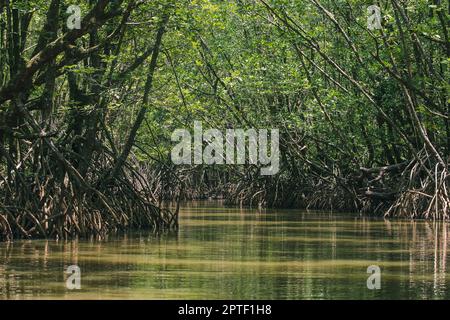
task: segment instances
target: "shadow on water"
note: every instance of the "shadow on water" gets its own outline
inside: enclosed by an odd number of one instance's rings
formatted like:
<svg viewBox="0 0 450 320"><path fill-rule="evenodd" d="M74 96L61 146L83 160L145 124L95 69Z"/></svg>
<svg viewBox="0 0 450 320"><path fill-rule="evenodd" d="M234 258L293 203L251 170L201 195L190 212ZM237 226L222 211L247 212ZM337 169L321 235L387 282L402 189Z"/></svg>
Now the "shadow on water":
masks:
<svg viewBox="0 0 450 320"><path fill-rule="evenodd" d="M445 222L392 220L358 217L351 215L293 210L255 210L225 207L215 202L203 202L183 207L180 217L179 233L156 236L143 232L110 237L103 241L89 240L57 241L34 240L0 244L0 299L98 299L102 298L119 299L413 299L450 299L447 263L449 225ZM78 265L81 270L81 290L68 290L65 285L66 277L64 270L70 265ZM381 267L381 290L367 289L367 268L370 264Z"/></svg>

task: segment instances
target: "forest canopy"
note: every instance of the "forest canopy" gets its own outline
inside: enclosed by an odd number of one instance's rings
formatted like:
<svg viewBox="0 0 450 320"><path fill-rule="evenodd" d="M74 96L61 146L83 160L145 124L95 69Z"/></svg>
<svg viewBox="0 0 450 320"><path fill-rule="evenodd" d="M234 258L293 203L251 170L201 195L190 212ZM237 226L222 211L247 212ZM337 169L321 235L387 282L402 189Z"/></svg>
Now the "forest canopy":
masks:
<svg viewBox="0 0 450 320"><path fill-rule="evenodd" d="M157 231L176 228L180 200L222 196L228 204L344 210L391 217L447 219L450 213L450 137L449 76L450 48L448 27L450 8L448 0L389 0L379 1L345 0L239 0L144 1L134 0L64 1L0 0L0 237L7 239L18 237L69 237L77 235L103 235L110 231L131 228L151 228ZM176 129L192 128L195 121L201 121L206 128L279 129L280 171L272 176L261 175L259 165L175 165L171 160L172 134ZM369 27L373 6L379 8L379 26ZM164 205L168 200L179 204L170 210Z"/></svg>

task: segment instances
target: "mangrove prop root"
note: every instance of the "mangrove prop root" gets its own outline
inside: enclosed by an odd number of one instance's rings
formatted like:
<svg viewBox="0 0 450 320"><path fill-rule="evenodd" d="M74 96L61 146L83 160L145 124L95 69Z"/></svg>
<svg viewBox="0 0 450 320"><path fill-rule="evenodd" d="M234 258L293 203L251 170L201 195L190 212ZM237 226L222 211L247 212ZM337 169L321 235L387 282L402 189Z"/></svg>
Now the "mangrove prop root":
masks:
<svg viewBox="0 0 450 320"><path fill-rule="evenodd" d="M132 166L125 166L122 173L116 178L104 181L104 172L108 172L114 161L105 153L101 153L84 177L73 167L63 154L62 148L52 144L52 148L47 148L48 158L29 157L19 165L13 162L13 170L9 177L0 176L0 240L10 240L16 238L68 238L93 235L103 237L110 232L124 230L132 228L139 229L145 229L157 232L175 228L177 224L176 218L170 210L161 208L154 204L154 199L148 196L151 192L148 187L139 182ZM23 167L33 168L32 173L27 173ZM60 157L54 157L58 152Z"/></svg>

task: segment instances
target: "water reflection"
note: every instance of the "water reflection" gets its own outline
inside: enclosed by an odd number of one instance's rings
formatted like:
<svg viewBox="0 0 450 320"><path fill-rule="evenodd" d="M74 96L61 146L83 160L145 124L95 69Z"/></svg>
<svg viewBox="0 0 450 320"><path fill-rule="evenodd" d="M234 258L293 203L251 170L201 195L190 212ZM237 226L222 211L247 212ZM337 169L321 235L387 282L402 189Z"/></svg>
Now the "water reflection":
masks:
<svg viewBox="0 0 450 320"><path fill-rule="evenodd" d="M206 203L185 207L181 213L179 234L157 237L144 233L136 233L110 238L104 241L89 240L59 241L19 241L12 243L0 243L0 299L83 299L115 298L130 299L209 299L380 299L434 299L450 298L447 267L448 227L447 222L388 220L358 217L348 215L292 210L262 211L223 207L219 204ZM66 290L64 270L73 263L81 267L81 289L76 291ZM367 267L373 264L379 265L382 271L381 290L367 290Z"/></svg>

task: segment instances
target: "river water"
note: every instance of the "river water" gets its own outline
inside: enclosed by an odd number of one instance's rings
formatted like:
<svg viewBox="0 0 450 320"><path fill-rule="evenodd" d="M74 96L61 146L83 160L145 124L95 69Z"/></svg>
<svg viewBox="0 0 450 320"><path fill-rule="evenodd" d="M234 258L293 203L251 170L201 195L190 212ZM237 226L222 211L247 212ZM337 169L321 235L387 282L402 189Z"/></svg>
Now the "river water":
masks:
<svg viewBox="0 0 450 320"><path fill-rule="evenodd" d="M308 212L300 210L266 210L226 208L219 202L202 202L186 205L180 213L180 229L178 233L158 236L143 232L111 237L101 241L95 240L53 241L37 240L0 243L0 299L450 299L450 276L448 270L449 224L444 222L397 220L363 217L359 215L323 212ZM66 289L67 276L64 272L69 265L78 265L81 271L81 290ZM373 265L380 267L380 289L369 290L367 284L367 268Z"/></svg>

